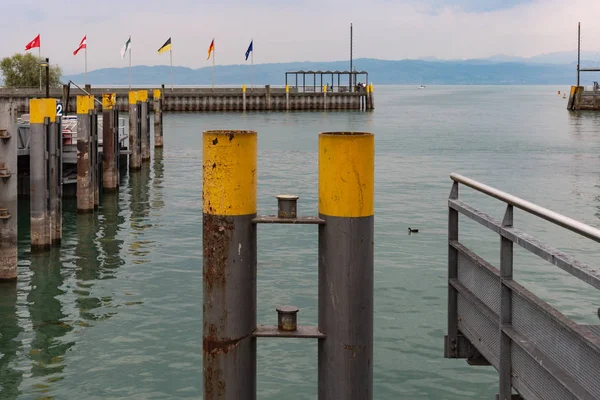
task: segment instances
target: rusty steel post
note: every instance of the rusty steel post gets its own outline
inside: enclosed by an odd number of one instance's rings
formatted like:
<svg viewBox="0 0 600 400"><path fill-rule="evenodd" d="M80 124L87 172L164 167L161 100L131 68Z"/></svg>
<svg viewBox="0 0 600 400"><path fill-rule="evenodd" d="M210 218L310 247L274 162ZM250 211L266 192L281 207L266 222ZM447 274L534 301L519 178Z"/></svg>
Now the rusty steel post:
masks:
<svg viewBox="0 0 600 400"><path fill-rule="evenodd" d="M163 117L162 102L163 104L162 95L162 89L153 89L153 96L154 104L153 102L154 122L154 148L163 147Z"/></svg>
<svg viewBox="0 0 600 400"><path fill-rule="evenodd" d="M256 216L257 156L257 133L253 131L206 131L203 135L203 359L204 399L256 400L256 339L251 335L256 329L256 261L256 229L252 221Z"/></svg>
<svg viewBox="0 0 600 400"><path fill-rule="evenodd" d="M371 400L373 396L373 291L374 257L373 247L374 233L374 135L369 133L349 132L327 132L319 134L319 217L325 220L325 225L319 225L319 245L318 320L319 330L327 337L318 341L318 400Z"/></svg>
<svg viewBox="0 0 600 400"><path fill-rule="evenodd" d="M150 159L150 132L149 115L148 90L140 90L138 93L138 101L141 101L141 154L142 162L148 162Z"/></svg>
<svg viewBox="0 0 600 400"><path fill-rule="evenodd" d="M129 167L130 170L139 170L141 167L141 112L141 104L138 99L138 91L129 91L129 152L130 150Z"/></svg>
<svg viewBox="0 0 600 400"><path fill-rule="evenodd" d="M0 104L0 280L13 280L17 279L18 221L18 212L17 157L18 152L17 147L18 138L16 121L17 117L16 104L9 100Z"/></svg>
<svg viewBox="0 0 600 400"><path fill-rule="evenodd" d="M49 205L50 239L52 246L60 246L62 238L62 142L61 117L57 116L55 123L50 124L48 140L48 159Z"/></svg>
<svg viewBox="0 0 600 400"><path fill-rule="evenodd" d="M91 161L92 161L90 173L91 179L91 189L90 193L92 197L92 202L95 210L99 208L99 191L100 187L99 182L99 177L101 165L99 161L99 144L98 121L98 114L92 101L93 110L90 110L91 116L91 132L90 141Z"/></svg>
<svg viewBox="0 0 600 400"><path fill-rule="evenodd" d="M102 170L103 190L108 191L114 191L118 189L119 185L119 161L118 122L118 112L115 108L116 100L116 94L104 94L102 99L103 113L103 134L102 157Z"/></svg>
<svg viewBox="0 0 600 400"><path fill-rule="evenodd" d="M93 96L82 95L84 96L77 96L77 212L82 213L93 212L94 208L94 196L95 198L93 183L93 154L91 142L93 133L92 131L93 117L92 110L94 107L94 100Z"/></svg>
<svg viewBox="0 0 600 400"><path fill-rule="evenodd" d="M56 99L44 99L30 99L30 208L31 212L30 217L31 248L32 252L46 250L51 247L50 222L49 173L49 140L48 135L50 127L56 120Z"/></svg>

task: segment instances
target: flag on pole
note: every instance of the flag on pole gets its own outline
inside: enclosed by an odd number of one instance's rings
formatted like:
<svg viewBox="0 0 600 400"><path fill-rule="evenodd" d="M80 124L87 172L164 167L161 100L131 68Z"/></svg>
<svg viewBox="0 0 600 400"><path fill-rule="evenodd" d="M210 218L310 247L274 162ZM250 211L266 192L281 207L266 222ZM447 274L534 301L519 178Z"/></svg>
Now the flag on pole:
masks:
<svg viewBox="0 0 600 400"><path fill-rule="evenodd" d="M40 34L38 34L34 39L25 46L25 51L29 50L33 48L39 48L41 47Z"/></svg>
<svg viewBox="0 0 600 400"><path fill-rule="evenodd" d="M124 58L128 50L130 50L131 46L131 37L128 37L130 38L126 41L121 50L121 57Z"/></svg>
<svg viewBox="0 0 600 400"><path fill-rule="evenodd" d="M78 47L73 53L73 55L77 55L77 54L81 49L85 49L87 48L86 43L86 35L84 35L84 36L80 43Z"/></svg>
<svg viewBox="0 0 600 400"><path fill-rule="evenodd" d="M214 48L214 37L209 47L208 51L208 55L207 60L210 59L211 53L213 52Z"/></svg>
<svg viewBox="0 0 600 400"><path fill-rule="evenodd" d="M253 50L253 40L252 40L245 54L245 60L247 61L250 54Z"/></svg>
<svg viewBox="0 0 600 400"><path fill-rule="evenodd" d="M158 50L158 54L161 54L166 51L171 50L171 38L169 38Z"/></svg>

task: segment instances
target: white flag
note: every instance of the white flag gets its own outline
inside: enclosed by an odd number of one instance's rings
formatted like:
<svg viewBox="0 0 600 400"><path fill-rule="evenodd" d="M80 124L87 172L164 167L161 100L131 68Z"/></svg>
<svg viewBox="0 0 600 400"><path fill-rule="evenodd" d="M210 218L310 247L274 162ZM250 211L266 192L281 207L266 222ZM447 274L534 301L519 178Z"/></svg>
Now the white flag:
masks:
<svg viewBox="0 0 600 400"><path fill-rule="evenodd" d="M131 37L130 37L123 46L121 50L121 57L124 58L127 51L130 50L131 46Z"/></svg>

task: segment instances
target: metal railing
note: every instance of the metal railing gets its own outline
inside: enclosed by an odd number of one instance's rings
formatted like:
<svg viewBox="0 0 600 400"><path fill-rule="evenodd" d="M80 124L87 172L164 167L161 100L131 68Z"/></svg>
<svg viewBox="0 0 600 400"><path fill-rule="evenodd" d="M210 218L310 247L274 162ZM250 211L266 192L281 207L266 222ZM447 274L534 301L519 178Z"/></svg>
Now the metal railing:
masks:
<svg viewBox="0 0 600 400"><path fill-rule="evenodd" d="M518 393L517 397L528 399L600 399L600 381L597 376L600 369L600 325L579 325L513 280L513 243L551 263L596 288L600 290L600 272L522 231L513 227L513 211L514 207L600 243L600 230L512 195L457 174L451 174L453 184L449 199L448 252L448 333L445 339L444 357L449 358L465 358L471 365L493 365L499 372L499 400L515 398L513 388ZM459 242L459 214L496 232L500 237L500 268L496 268ZM460 183L506 203L506 209L502 220L500 221L460 200L459 189Z"/></svg>

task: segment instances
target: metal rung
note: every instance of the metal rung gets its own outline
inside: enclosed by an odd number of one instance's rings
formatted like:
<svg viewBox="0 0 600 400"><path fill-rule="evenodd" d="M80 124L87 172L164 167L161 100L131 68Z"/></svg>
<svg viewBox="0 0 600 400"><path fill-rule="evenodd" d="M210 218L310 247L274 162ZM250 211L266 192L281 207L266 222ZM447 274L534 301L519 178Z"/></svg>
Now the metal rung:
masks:
<svg viewBox="0 0 600 400"><path fill-rule="evenodd" d="M318 327L312 326L298 326L296 331L280 331L277 326L271 325L260 325L252 335L254 337L261 337L284 338L313 338L322 339L327 338L325 334L319 331Z"/></svg>
<svg viewBox="0 0 600 400"><path fill-rule="evenodd" d="M122 150L118 153L121 155L130 155L132 152L129 150Z"/></svg>
<svg viewBox="0 0 600 400"><path fill-rule="evenodd" d="M253 219L252 223L256 224L260 223L273 224L316 224L320 225L325 224L325 220L318 217L310 216L302 216L295 218L279 218L274 215L260 215Z"/></svg>

